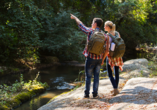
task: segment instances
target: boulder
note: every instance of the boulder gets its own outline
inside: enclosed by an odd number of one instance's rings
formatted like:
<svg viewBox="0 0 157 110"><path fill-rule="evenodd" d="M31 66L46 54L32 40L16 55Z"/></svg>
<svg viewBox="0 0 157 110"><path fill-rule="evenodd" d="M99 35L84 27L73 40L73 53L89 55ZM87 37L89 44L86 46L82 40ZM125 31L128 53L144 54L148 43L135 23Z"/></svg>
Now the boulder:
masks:
<svg viewBox="0 0 157 110"><path fill-rule="evenodd" d="M144 78L138 77L140 78L133 78L128 81L121 92L116 96L109 101L109 102L115 104L108 110L138 110L136 109L145 110L157 110L157 78Z"/></svg>
<svg viewBox="0 0 157 110"><path fill-rule="evenodd" d="M121 77L128 79L138 77L149 77L149 76L151 72L152 71L148 69L148 60L144 58L140 58L142 59L135 59L129 60L125 62L124 61L123 70L124 74L121 74Z"/></svg>
<svg viewBox="0 0 157 110"><path fill-rule="evenodd" d="M134 70L141 68L148 68L148 60L144 58L140 58L142 59L135 59L129 60L125 62L124 63L123 68L123 72L126 72Z"/></svg>

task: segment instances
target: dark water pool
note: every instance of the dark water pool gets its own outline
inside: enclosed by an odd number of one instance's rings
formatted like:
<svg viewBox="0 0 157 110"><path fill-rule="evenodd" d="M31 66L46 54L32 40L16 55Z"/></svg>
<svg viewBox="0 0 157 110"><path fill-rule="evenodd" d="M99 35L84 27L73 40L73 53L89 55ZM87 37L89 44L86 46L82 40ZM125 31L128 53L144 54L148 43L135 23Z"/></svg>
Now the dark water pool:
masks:
<svg viewBox="0 0 157 110"><path fill-rule="evenodd" d="M44 83L45 82L47 82L50 86L47 91L42 94L41 94L22 104L17 108L13 110L36 110L41 107L41 106L45 104L51 99L57 95L58 95L64 92L69 91L74 87L68 84L71 83L75 81L78 77L79 73L79 71L84 70L84 67L70 66L53 66L55 67L50 67L38 70L33 70L23 74L24 80L27 81L35 79L36 76L39 71L40 73L38 80ZM5 84L10 84L14 83L17 79L19 82L19 78L20 74L16 74L16 75L7 76L0 78L0 84L7 83Z"/></svg>

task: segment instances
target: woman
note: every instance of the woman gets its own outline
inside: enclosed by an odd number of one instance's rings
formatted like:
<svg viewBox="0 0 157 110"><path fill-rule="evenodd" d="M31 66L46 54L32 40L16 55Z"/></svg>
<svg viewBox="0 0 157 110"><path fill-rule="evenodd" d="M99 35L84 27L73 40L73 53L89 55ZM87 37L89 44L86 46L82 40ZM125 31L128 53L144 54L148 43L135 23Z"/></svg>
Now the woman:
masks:
<svg viewBox="0 0 157 110"><path fill-rule="evenodd" d="M114 89L111 91L112 95L113 96L117 95L119 92L118 88L119 80L119 67L122 72L123 68L122 70L123 62L123 61L121 57L115 58L111 58L109 55L109 53L106 59L106 63L108 75L112 84L112 85ZM112 21L106 21L105 24L104 28L105 30L106 31L114 36L115 36L115 23L114 25ZM109 45L110 43L111 45L112 39L109 35ZM114 69L115 77L115 78L113 77L112 72ZM120 38L120 35L118 32L119 36Z"/></svg>

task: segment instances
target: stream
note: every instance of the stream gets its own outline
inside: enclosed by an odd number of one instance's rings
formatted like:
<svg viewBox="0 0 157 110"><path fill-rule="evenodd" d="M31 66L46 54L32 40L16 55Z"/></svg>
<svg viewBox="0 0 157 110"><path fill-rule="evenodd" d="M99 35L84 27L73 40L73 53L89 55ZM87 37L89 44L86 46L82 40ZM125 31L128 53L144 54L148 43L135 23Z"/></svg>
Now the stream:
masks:
<svg viewBox="0 0 157 110"><path fill-rule="evenodd" d="M25 73L23 73L23 74L24 81L27 81L35 79L36 76L39 71L40 73L38 80L44 83L45 82L47 82L50 87L42 94L40 94L34 97L28 101L27 101L19 106L20 107L13 109L16 110L36 110L47 103L49 100L58 95L64 92L70 91L73 87L74 86L68 84L71 83L75 81L78 78L79 72L80 71L84 70L84 66L79 67L77 66L69 66L63 65L65 66L55 66L42 69L38 70L32 70ZM16 75L7 76L3 77L0 78L0 84L4 84L3 83L7 84L11 84L15 82L17 80L19 81L20 74L16 74Z"/></svg>

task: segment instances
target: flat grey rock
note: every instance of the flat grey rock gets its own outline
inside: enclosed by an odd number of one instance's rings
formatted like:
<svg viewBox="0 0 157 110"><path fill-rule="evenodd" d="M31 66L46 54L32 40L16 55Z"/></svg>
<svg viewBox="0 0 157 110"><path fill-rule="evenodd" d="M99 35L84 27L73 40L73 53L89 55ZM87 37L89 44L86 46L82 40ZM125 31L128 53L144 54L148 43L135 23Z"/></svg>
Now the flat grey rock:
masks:
<svg viewBox="0 0 157 110"><path fill-rule="evenodd" d="M120 94L119 94L110 100L110 103L116 103L108 110L135 110L133 109L142 110L142 109L151 110L149 109L155 110L155 109L157 110L157 78L131 78L126 84ZM154 106L153 107L153 108L150 107Z"/></svg>

